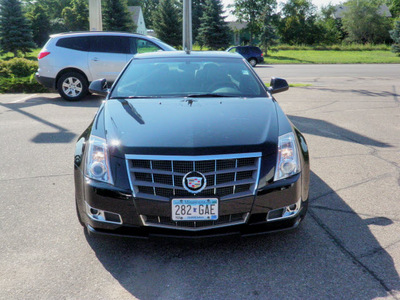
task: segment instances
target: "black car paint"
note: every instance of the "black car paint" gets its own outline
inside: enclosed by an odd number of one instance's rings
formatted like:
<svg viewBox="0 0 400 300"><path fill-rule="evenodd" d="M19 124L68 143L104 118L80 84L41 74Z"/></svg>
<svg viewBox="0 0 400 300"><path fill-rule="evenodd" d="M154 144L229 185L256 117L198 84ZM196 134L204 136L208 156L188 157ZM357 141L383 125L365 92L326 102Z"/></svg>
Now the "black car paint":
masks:
<svg viewBox="0 0 400 300"><path fill-rule="evenodd" d="M139 237L165 236L190 238L220 236L235 234L244 236L295 228L304 216L308 204L309 182L309 157L307 145L303 136L288 119L267 88L268 98L209 98L188 102L186 98L150 99L110 99L103 103L93 121L77 141L75 153L75 183L78 214L82 224L86 224L89 232ZM201 155L239 153L245 152L262 152L262 159L258 186L256 195L221 203L221 211L228 213L243 211L251 211L251 216L247 224L195 232L166 229L143 227L138 216L149 211L164 215L170 212L170 202L161 203L157 201L157 207L153 206L153 201L133 197L125 162L125 153L172 155ZM86 155L85 148L91 134L108 140L119 139L122 146L110 146L110 163L114 185L96 181L85 177L84 170ZM273 181L277 154L276 144L279 136L294 131L300 155L302 170L299 174L276 182ZM265 222L266 211L292 204L293 199L303 198L303 209L295 218L269 223ZM90 219L85 213L83 198L90 205L94 205L99 209L118 212L124 220L123 226L114 224L99 224ZM200 131L205 126L205 132Z"/></svg>
<svg viewBox="0 0 400 300"><path fill-rule="evenodd" d="M275 145L278 137L277 117L274 111L274 101L263 98L251 98L247 99L233 98L210 98L194 101L191 106L184 98L173 98L169 99L152 99L110 100L105 103L107 114L104 121L104 125L107 129L106 140L119 140L123 146L111 149L111 155L123 157L125 153L134 154L192 155L221 154L241 152L261 152L265 155L276 154L273 145ZM147 145L144 149L142 145Z"/></svg>

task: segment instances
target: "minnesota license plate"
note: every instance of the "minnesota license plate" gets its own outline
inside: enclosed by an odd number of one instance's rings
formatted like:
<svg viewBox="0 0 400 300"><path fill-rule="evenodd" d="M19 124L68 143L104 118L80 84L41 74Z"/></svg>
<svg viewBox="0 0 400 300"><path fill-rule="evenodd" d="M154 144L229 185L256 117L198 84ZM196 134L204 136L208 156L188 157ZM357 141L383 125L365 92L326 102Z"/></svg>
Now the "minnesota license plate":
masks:
<svg viewBox="0 0 400 300"><path fill-rule="evenodd" d="M172 221L194 221L217 220L218 218L218 199L214 198L202 198L198 199L172 199Z"/></svg>

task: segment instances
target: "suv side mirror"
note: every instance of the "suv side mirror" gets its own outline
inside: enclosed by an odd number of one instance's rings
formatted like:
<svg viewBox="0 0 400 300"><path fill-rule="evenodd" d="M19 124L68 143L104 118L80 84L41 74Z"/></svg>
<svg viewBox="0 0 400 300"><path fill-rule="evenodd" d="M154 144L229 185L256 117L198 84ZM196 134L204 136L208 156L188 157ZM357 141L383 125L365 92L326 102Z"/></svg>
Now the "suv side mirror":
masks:
<svg viewBox="0 0 400 300"><path fill-rule="evenodd" d="M109 91L109 90L107 86L107 80L103 78L104 79L99 79L92 82L91 83L89 87L89 91L92 93L102 95L106 97Z"/></svg>
<svg viewBox="0 0 400 300"><path fill-rule="evenodd" d="M286 80L285 79L272 77L270 82L270 86L269 90L272 94L287 91L289 88L289 86Z"/></svg>

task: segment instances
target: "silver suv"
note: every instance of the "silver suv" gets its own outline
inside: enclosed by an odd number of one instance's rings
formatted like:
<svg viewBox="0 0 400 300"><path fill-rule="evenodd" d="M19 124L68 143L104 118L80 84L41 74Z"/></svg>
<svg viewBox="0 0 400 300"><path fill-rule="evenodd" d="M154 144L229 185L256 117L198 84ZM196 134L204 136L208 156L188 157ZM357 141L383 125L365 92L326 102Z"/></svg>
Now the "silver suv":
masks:
<svg viewBox="0 0 400 300"><path fill-rule="evenodd" d="M36 74L36 79L39 83L48 88L58 90L59 94L65 99L71 101L79 100L87 95L90 82L100 78L104 78L111 83L115 80L120 72L133 55L137 53L141 53L159 51L174 51L175 49L156 38L137 34L110 32L82 32L78 33L63 33L50 36L49 40L38 55L39 64L39 68Z"/></svg>

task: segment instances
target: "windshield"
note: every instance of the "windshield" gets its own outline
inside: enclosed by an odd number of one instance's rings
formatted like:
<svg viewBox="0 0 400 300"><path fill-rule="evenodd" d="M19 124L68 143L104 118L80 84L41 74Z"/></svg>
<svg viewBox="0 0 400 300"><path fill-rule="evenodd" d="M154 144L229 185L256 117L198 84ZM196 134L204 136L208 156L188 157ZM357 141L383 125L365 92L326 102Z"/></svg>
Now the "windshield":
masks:
<svg viewBox="0 0 400 300"><path fill-rule="evenodd" d="M267 95L265 90L248 66L241 59L219 58L195 58L191 57L185 58L167 57L169 58L145 59L133 59L114 87L109 98L181 97L264 97Z"/></svg>

